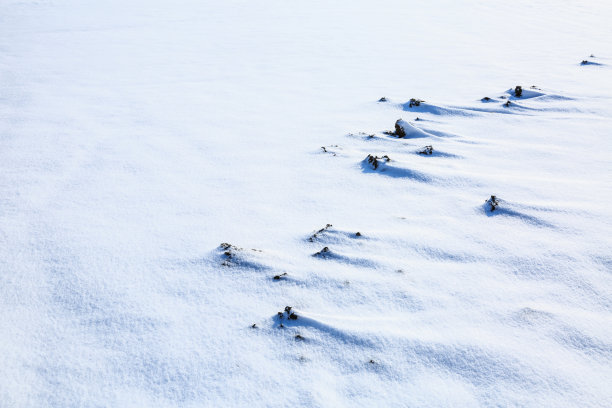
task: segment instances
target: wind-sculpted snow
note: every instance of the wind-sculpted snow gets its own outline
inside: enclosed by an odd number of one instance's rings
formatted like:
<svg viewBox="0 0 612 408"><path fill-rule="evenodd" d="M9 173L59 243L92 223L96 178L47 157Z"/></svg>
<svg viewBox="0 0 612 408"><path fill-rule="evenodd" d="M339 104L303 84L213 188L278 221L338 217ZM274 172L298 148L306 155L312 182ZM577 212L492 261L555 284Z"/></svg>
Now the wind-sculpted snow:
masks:
<svg viewBox="0 0 612 408"><path fill-rule="evenodd" d="M293 329L292 332L295 333L302 332L301 336L306 340L310 333L317 332L322 335L335 342L340 342L362 347L371 348L375 345L371 340L362 337L356 333L352 333L337 328L332 324L327 324L314 318L309 317L300 311L295 310L293 313L296 319L289 318L287 314L274 316L273 321L273 325L277 326L282 324L284 326L280 329Z"/></svg>
<svg viewBox="0 0 612 408"><path fill-rule="evenodd" d="M504 200L500 200L500 206L495 208L492 212L490 203L486 201L483 205L483 210L486 215L490 217L497 216L502 217L500 218L507 217L517 219L526 222L535 226L543 227L554 228L554 225L534 215L531 215L521 210L520 207L513 203L508 202Z"/></svg>
<svg viewBox="0 0 612 408"><path fill-rule="evenodd" d="M426 147L418 149L414 152L421 157L429 158L427 157L436 158L438 157L443 158L457 159L461 158L460 156L455 154L439 150L440 149L434 149L432 146L430 153L429 151Z"/></svg>
<svg viewBox="0 0 612 408"><path fill-rule="evenodd" d="M444 116L471 116L474 114L468 110L458 108L441 106L430 104L423 102L418 105L420 106L411 106L411 102L407 102L401 105L402 109L405 111L413 112L421 114L428 114Z"/></svg>
<svg viewBox="0 0 612 408"><path fill-rule="evenodd" d="M308 242L313 242L328 244L334 244L357 245L361 246L365 243L363 242L372 239L357 231L347 231L334 228L332 224L326 224L326 226L316 231L308 237Z"/></svg>
<svg viewBox="0 0 612 408"><path fill-rule="evenodd" d="M374 156L369 155L361 163L361 167L364 173L372 173L374 172L382 174L389 177L409 179L420 182L431 182L433 178L424 173L419 172L395 163L391 159L387 161L384 159L375 159L373 162L370 158Z"/></svg>
<svg viewBox="0 0 612 408"><path fill-rule="evenodd" d="M605 2L504 2L410 1L306 2L258 1L10 1L0 2L0 352L0 407L612 407L612 280L610 159L612 147L611 7Z"/></svg>
<svg viewBox="0 0 612 408"><path fill-rule="evenodd" d="M344 254L329 250L322 253L319 251L312 255L318 259L332 261L349 264L356 266L368 268L376 268L376 262L372 260L350 255Z"/></svg>
<svg viewBox="0 0 612 408"><path fill-rule="evenodd" d="M390 135L400 138L406 138L410 139L415 138L423 138L430 137L431 135L411 123L402 119L398 119L395 124L395 132Z"/></svg>
<svg viewBox="0 0 612 408"><path fill-rule="evenodd" d="M402 110L420 114L419 120L426 120L427 115L433 115L432 117L451 117L461 116L472 117L488 113L511 114L526 114L533 115L539 112L558 112L579 113L583 112L579 106L574 103L569 103L577 98L546 91L534 86L535 87L523 89L520 97L516 96L514 88L507 90L500 95L483 97L478 104L466 105L434 105L423 102L418 106L411 106L410 102L401 105ZM429 129L424 132L436 134Z"/></svg>

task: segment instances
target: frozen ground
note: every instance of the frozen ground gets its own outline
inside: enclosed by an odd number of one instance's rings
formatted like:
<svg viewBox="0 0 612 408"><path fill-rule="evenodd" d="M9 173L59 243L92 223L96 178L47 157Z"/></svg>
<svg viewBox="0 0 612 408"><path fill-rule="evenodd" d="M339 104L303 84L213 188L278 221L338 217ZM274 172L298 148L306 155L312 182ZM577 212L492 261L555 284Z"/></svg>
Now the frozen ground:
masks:
<svg viewBox="0 0 612 408"><path fill-rule="evenodd" d="M439 407L443 406L612 407L611 163L612 107L612 7L608 1L252 1L151 1L3 0L0 7L0 407L288 407ZM410 125L407 138L386 134L400 117ZM489 212L485 202L492 195L499 197L497 210ZM522 98L512 96L515 85L523 85ZM284 306L292 306L297 320L289 319ZM376 167L365 158L370 154L380 158ZM426 101L410 108L411 97ZM417 153L432 145L432 156Z"/></svg>

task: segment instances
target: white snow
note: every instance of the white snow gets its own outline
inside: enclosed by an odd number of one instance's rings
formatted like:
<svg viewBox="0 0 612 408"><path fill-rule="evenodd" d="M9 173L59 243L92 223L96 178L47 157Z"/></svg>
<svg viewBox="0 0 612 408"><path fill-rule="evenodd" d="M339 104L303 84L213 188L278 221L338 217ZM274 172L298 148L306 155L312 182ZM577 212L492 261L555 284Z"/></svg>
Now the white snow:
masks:
<svg viewBox="0 0 612 408"><path fill-rule="evenodd" d="M0 3L0 407L236 407L449 406L612 407L611 165L612 105L612 8L608 1L345 1L145 1L6 0ZM398 117L410 123L419 138L389 136ZM363 159L369 155L391 157L375 170ZM500 206L491 213L485 203L494 194ZM433 155L418 154L426 144L433 146ZM523 97L514 97L514 86L523 86ZM410 108L410 98L426 101ZM288 319L287 305L298 319Z"/></svg>

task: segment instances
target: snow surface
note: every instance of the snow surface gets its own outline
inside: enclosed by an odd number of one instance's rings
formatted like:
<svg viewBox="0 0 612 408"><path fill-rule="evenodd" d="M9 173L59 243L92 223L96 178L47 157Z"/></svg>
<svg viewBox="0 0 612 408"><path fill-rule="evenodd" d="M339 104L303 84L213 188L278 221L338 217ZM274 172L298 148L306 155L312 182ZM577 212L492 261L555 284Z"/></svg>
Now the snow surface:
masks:
<svg viewBox="0 0 612 408"><path fill-rule="evenodd" d="M612 403L611 165L612 129L612 7L608 1L320 1L149 1L3 0L0 5L0 406L5 407L278 407L439 407L446 406L611 407ZM399 139L387 133L401 117L426 137ZM363 164L368 154L392 159L376 170ZM484 201L499 196L499 207L491 212ZM409 107L410 97L426 100L420 107ZM523 98L512 96L515 85L523 86ZM433 145L433 155L418 154L425 145ZM289 319L284 306L291 306L298 320Z"/></svg>

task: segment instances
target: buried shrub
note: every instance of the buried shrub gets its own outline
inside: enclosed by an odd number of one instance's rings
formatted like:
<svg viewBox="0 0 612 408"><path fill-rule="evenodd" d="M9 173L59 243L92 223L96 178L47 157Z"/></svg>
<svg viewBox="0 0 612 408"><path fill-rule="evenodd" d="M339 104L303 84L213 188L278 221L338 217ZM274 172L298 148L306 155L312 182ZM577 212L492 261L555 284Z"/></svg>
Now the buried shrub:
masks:
<svg viewBox="0 0 612 408"><path fill-rule="evenodd" d="M372 169L377 170L379 166L380 165L379 160L384 160L387 162L391 160L388 155L385 155L381 157L375 156L374 156L370 154L366 157L367 162L371 165Z"/></svg>
<svg viewBox="0 0 612 408"><path fill-rule="evenodd" d="M272 278L275 280L279 280L284 279L284 277L288 275L286 272L278 275L276 275Z"/></svg>
<svg viewBox="0 0 612 408"><path fill-rule="evenodd" d="M412 123L404 120L400 118L395 122L394 127L394 131L388 131L384 132L385 134L399 138L403 138L410 137L410 138L417 137L422 137L428 134L418 128ZM418 117L414 120L419 121L424 120Z"/></svg>
<svg viewBox="0 0 612 408"><path fill-rule="evenodd" d="M287 306L284 308L284 312L278 312L277 315L280 320L284 319L286 317L290 320L296 320L298 319L298 315L293 312L292 313L292 308L291 306Z"/></svg>
<svg viewBox="0 0 612 408"><path fill-rule="evenodd" d="M499 205L499 198L494 195L492 195L489 199L485 201L486 204L490 212L491 211L492 212L496 210Z"/></svg>
<svg viewBox="0 0 612 408"><path fill-rule="evenodd" d="M430 145L426 146L421 150L417 152L420 154L423 155L432 155L433 153L433 147Z"/></svg>
<svg viewBox="0 0 612 408"><path fill-rule="evenodd" d="M359 133L349 133L348 136L355 137L364 137L367 139L371 139L376 137L376 135L371 133L361 132L357 132ZM339 146L334 146L337 147Z"/></svg>
<svg viewBox="0 0 612 408"><path fill-rule="evenodd" d="M395 135L400 138L404 138L406 136L406 132L402 125L403 120L402 119L398 119L395 123Z"/></svg>
<svg viewBox="0 0 612 408"><path fill-rule="evenodd" d="M331 150L328 150L328 148L337 148L340 146L336 145L332 145L330 146L321 146L322 151L325 153L330 153L334 156L338 155L333 151Z"/></svg>
<svg viewBox="0 0 612 408"><path fill-rule="evenodd" d="M523 91L521 86L516 86L514 91L515 97L519 98L522 97L522 91Z"/></svg>
<svg viewBox="0 0 612 408"><path fill-rule="evenodd" d="M330 250L328 247L324 247L319 251L314 254L313 255L313 256L318 257L327 258L330 252Z"/></svg>
<svg viewBox="0 0 612 408"><path fill-rule="evenodd" d="M412 98L411 98L409 102L409 108L412 108L414 106L419 107L422 102L426 102L423 100Z"/></svg>
<svg viewBox="0 0 612 408"><path fill-rule="evenodd" d="M229 267L239 265L241 257L239 253L245 250L244 249L233 245L228 243L223 243L218 247L223 251L222 256L224 260L220 265ZM251 251L258 252L264 252L261 250L252 248Z"/></svg>
<svg viewBox="0 0 612 408"><path fill-rule="evenodd" d="M380 102L387 102L387 98L386 97L382 97L377 101Z"/></svg>
<svg viewBox="0 0 612 408"><path fill-rule="evenodd" d="M231 261L233 261L235 254L237 251L241 251L242 249L228 243L224 243L220 244L220 248L224 251L223 254L224 259L222 263L220 264L223 266L232 266L235 264Z"/></svg>
<svg viewBox="0 0 612 408"><path fill-rule="evenodd" d="M326 224L326 226L317 231L312 235L309 237L308 241L313 242L314 242L314 240L318 238L318 235L323 233L333 226L331 225L333 224Z"/></svg>

